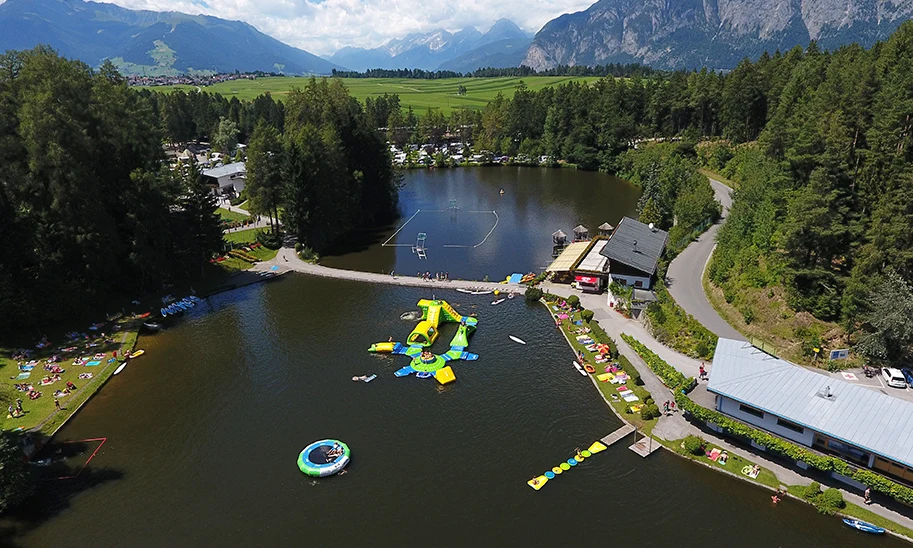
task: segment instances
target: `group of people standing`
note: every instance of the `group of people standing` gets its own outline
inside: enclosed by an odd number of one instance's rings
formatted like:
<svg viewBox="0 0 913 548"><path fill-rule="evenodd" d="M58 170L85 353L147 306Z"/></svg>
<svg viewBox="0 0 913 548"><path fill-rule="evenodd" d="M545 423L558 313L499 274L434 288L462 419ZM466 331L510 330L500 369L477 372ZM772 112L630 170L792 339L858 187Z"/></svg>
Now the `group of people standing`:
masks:
<svg viewBox="0 0 913 548"><path fill-rule="evenodd" d="M416 276L425 281L450 281L449 272L437 272L432 274L430 271L424 273L418 272Z"/></svg>

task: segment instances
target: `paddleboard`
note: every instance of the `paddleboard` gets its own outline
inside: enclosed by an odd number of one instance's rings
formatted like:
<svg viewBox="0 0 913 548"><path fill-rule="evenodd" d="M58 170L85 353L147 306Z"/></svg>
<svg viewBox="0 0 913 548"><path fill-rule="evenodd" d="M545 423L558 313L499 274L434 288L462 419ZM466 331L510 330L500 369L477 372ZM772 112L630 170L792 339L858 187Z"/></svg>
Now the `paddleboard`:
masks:
<svg viewBox="0 0 913 548"><path fill-rule="evenodd" d="M471 292L471 294L476 295L483 295L490 294L493 292L489 290L487 291L475 291Z"/></svg>
<svg viewBox="0 0 913 548"><path fill-rule="evenodd" d="M372 374L372 375L364 379L364 382L370 382L376 378L377 376L376 374Z"/></svg>
<svg viewBox="0 0 913 548"><path fill-rule="evenodd" d="M120 374L123 371L127 364L124 362L115 370L113 374L116 375Z"/></svg>
<svg viewBox="0 0 913 548"><path fill-rule="evenodd" d="M456 291L463 293L472 294L473 292L472 290L461 288L457 288Z"/></svg>
<svg viewBox="0 0 913 548"><path fill-rule="evenodd" d="M586 376L587 374L585 370L582 367L577 361L573 361L573 365L576 369L581 375Z"/></svg>
<svg viewBox="0 0 913 548"><path fill-rule="evenodd" d="M500 304L506 300L505 298L501 298L491 302L491 305L496 305Z"/></svg>
<svg viewBox="0 0 913 548"><path fill-rule="evenodd" d="M513 341L520 344L527 344L526 342L519 338L512 335L509 335L509 338Z"/></svg>

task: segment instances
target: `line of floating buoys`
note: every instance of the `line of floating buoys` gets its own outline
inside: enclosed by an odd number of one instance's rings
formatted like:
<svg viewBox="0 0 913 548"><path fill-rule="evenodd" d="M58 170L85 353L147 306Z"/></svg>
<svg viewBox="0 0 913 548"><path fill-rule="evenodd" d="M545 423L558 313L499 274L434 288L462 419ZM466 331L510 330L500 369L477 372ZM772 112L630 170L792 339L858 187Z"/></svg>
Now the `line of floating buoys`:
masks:
<svg viewBox="0 0 913 548"><path fill-rule="evenodd" d="M588 449L582 451L539 476L535 477L527 482L528 485L537 491L543 487L546 482L577 465L587 458L592 456L607 449L605 445L599 441L595 441Z"/></svg>

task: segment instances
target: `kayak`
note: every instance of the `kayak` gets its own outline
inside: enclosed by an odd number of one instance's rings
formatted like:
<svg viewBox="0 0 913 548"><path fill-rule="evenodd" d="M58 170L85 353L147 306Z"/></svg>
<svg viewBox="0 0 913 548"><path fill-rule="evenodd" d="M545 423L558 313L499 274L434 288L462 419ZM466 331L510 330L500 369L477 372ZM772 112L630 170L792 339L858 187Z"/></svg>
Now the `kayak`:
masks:
<svg viewBox="0 0 913 548"><path fill-rule="evenodd" d="M517 343L525 345L527 343L521 339L512 335L509 335L509 338L513 341Z"/></svg>
<svg viewBox="0 0 913 548"><path fill-rule="evenodd" d="M844 518L843 522L847 525L861 531L874 534L883 534L885 531L885 529L875 525L859 520L848 518Z"/></svg>
<svg viewBox="0 0 913 548"><path fill-rule="evenodd" d="M574 368L578 370L578 371L581 375L586 376L587 374L585 370L583 368L577 361L573 361Z"/></svg>
<svg viewBox="0 0 913 548"><path fill-rule="evenodd" d="M113 374L116 375L120 374L123 371L127 364L124 362L115 370Z"/></svg>
<svg viewBox="0 0 913 548"><path fill-rule="evenodd" d="M490 294L493 292L489 290L481 290L479 291L472 291L471 294L474 295L483 295Z"/></svg>
<svg viewBox="0 0 913 548"><path fill-rule="evenodd" d="M505 298L501 298L491 302L491 305L496 305L500 304L506 300Z"/></svg>
<svg viewBox="0 0 913 548"><path fill-rule="evenodd" d="M364 382L370 382L376 378L377 376L376 374L372 374L372 375L364 379Z"/></svg>
<svg viewBox="0 0 913 548"><path fill-rule="evenodd" d="M129 358L133 358L138 357L144 354L146 352L145 351L141 349L131 353L129 356Z"/></svg>
<svg viewBox="0 0 913 548"><path fill-rule="evenodd" d="M471 290L462 288L458 288L455 290L462 293L471 294L474 292Z"/></svg>

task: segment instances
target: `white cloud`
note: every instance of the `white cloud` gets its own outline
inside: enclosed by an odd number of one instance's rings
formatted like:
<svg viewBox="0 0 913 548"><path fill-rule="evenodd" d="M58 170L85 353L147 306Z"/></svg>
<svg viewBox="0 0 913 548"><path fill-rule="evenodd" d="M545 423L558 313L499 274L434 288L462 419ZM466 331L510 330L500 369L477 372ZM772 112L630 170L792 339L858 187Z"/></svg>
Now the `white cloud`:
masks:
<svg viewBox="0 0 913 548"><path fill-rule="evenodd" d="M562 14L583 10L595 0L516 0L496 3L489 0L329 0L320 1L300 0L114 0L110 2L131 9L143 9L213 15L221 18L245 21L265 33L291 45L302 48L319 55L330 55L343 46L376 47L393 38L398 38L413 32L426 32L439 27L452 32L468 26L474 26L483 32L498 18L509 18L526 31L534 32L551 19Z"/></svg>

